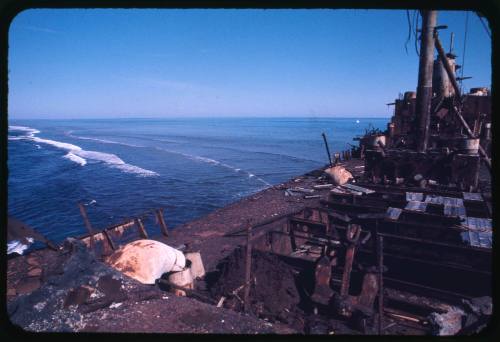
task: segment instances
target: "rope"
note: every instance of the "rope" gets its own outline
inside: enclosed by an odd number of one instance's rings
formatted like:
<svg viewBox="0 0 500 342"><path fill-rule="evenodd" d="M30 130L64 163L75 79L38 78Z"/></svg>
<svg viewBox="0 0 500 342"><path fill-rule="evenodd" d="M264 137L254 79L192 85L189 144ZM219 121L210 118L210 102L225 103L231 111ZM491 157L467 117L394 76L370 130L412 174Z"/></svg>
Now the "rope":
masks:
<svg viewBox="0 0 500 342"><path fill-rule="evenodd" d="M464 38L463 52L462 59L461 71L460 88L460 92L463 93L462 85L463 81L464 69L465 62L466 46L467 39L468 25L468 17L469 11L466 11L465 27Z"/></svg>

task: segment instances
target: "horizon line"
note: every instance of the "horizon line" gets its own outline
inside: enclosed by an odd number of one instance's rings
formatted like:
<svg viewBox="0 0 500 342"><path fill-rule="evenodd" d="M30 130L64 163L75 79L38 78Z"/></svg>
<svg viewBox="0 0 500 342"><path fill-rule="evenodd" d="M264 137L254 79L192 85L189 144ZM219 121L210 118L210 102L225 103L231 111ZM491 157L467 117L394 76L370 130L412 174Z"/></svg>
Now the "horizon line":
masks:
<svg viewBox="0 0 500 342"><path fill-rule="evenodd" d="M137 117L133 116L129 117L128 116L90 117L81 117L53 118L55 117L47 118L33 117L11 118L8 117L8 120L79 120L95 120L118 119L331 119L387 119L392 117L392 114L388 115L360 116L179 116L157 117L153 116Z"/></svg>

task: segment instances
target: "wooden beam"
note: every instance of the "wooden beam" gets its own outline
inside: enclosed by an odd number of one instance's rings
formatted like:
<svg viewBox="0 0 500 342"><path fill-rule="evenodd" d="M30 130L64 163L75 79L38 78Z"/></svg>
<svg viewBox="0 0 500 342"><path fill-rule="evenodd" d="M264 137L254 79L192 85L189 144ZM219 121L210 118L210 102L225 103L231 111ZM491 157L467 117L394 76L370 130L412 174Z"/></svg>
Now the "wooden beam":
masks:
<svg viewBox="0 0 500 342"><path fill-rule="evenodd" d="M168 228L164 220L163 213L163 209L158 209L156 212L156 216L162 232L164 236L168 237Z"/></svg>
<svg viewBox="0 0 500 342"><path fill-rule="evenodd" d="M140 218L137 218L136 220L136 224L140 235L142 236L140 237L147 239L148 237L147 233L142 222Z"/></svg>
<svg viewBox="0 0 500 342"><path fill-rule="evenodd" d="M107 230L103 230L103 232L108 241L109 244L112 249L112 250L116 250L117 248L111 236Z"/></svg>
<svg viewBox="0 0 500 342"><path fill-rule="evenodd" d="M83 204L79 203L78 203L82 217L83 217L84 223L90 236L90 241L89 239L90 245L90 249L93 250L94 250L94 244L95 246L94 239L94 232L89 220L87 214L86 210Z"/></svg>

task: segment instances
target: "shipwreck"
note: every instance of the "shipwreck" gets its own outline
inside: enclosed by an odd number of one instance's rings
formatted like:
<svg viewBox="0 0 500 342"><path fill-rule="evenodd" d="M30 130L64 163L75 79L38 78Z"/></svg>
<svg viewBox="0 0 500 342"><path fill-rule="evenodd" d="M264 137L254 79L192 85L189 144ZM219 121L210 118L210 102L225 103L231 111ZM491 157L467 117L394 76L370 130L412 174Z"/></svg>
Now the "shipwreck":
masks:
<svg viewBox="0 0 500 342"><path fill-rule="evenodd" d="M422 11L421 46L417 92L407 91L393 102L394 113L385 131L371 130L357 140L360 144L349 150L331 154L324 134L329 165L285 183L275 186L174 230L168 229L162 209L156 209L99 231L93 228L84 207L80 206L88 234L9 260L8 287L9 314L13 324L30 331L113 331L243 333L368 334L450 335L478 333L487 327L492 314L491 92L486 88L472 88L470 93L462 94L456 74L458 68L452 48L446 53L440 39L436 11ZM139 249L152 248L155 252L144 258L132 250L131 244ZM147 219L156 223L156 230L144 226ZM168 318L159 313L169 311Z"/></svg>

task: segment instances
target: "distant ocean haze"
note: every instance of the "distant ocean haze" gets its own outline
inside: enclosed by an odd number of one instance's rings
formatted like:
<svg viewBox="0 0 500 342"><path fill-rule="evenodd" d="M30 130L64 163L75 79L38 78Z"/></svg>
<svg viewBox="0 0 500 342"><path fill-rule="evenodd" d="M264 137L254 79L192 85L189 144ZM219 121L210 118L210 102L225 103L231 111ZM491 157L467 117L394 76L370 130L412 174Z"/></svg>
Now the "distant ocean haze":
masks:
<svg viewBox="0 0 500 342"><path fill-rule="evenodd" d="M248 195L325 165L328 161L321 133L326 133L332 153L350 148L355 136L363 134L370 124L376 128L385 129L388 118L191 118L187 119L109 119L87 120L10 120L8 136L8 213L32 226L50 239L60 241L66 237L86 233L77 203L86 204L90 221L97 230L153 208L163 207L167 224L171 227L193 220Z"/></svg>

